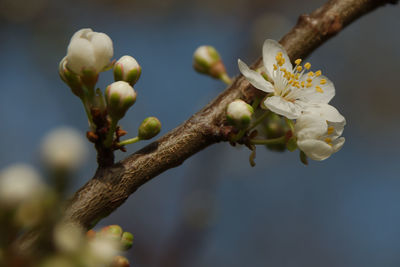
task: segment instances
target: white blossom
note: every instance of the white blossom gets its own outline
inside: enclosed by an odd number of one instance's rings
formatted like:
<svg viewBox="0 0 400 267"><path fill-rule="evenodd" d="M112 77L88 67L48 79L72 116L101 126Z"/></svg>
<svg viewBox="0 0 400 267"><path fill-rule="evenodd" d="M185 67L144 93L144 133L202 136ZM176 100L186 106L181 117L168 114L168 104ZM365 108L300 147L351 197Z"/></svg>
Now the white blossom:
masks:
<svg viewBox="0 0 400 267"><path fill-rule="evenodd" d="M340 137L346 123L345 118L333 107L327 104L321 104L307 108L300 117L296 120L295 127L295 134L297 138L297 144L300 150L301 150L310 158L314 160L320 161L325 159L341 149L345 141L345 137Z"/></svg>
<svg viewBox="0 0 400 267"><path fill-rule="evenodd" d="M247 127L251 120L251 118L254 112L253 108L248 104L242 100L240 99L236 99L228 105L227 110L227 119L233 124L241 128L243 128Z"/></svg>
<svg viewBox="0 0 400 267"><path fill-rule="evenodd" d="M43 161L47 166L53 169L60 170L64 170L73 171L83 164L87 156L88 152L87 146L85 140L82 136L83 135L76 130L68 127L61 127L51 131L45 136L42 142L41 147L41 153Z"/></svg>
<svg viewBox="0 0 400 267"><path fill-rule="evenodd" d="M9 207L14 207L22 203L31 199L36 196L44 190L44 186L41 181L40 176L34 168L28 165L24 164L17 164L10 166L0 172L0 204Z"/></svg>
<svg viewBox="0 0 400 267"><path fill-rule="evenodd" d="M132 86L128 83L124 81L118 81L113 83L106 88L105 96L107 101L108 113L112 118L121 119L125 114L128 109L135 103L136 99L136 93Z"/></svg>
<svg viewBox="0 0 400 267"><path fill-rule="evenodd" d="M141 74L141 67L138 63L135 58L131 57L132 56L125 55L120 58L114 65L114 76L116 81L120 80L125 81L132 85L133 86L138 80Z"/></svg>
<svg viewBox="0 0 400 267"><path fill-rule="evenodd" d="M76 74L82 74L86 70L93 71L98 74L108 66L113 55L113 43L109 36L103 33L95 32L88 28L80 30L73 35L71 39L67 50L66 63L67 67Z"/></svg>
<svg viewBox="0 0 400 267"><path fill-rule="evenodd" d="M333 83L319 71L309 71L311 64L307 62L301 67L301 59L295 60L296 65L293 67L285 50L279 43L273 40L268 39L264 42L263 49L263 58L264 70L267 77L265 79L262 74L249 68L246 64L239 59L238 64L241 72L252 85L258 89L271 94L265 99L264 104L267 108L276 113L284 116L290 119L295 119L299 117L304 109L310 104L327 103L335 96L335 89Z"/></svg>

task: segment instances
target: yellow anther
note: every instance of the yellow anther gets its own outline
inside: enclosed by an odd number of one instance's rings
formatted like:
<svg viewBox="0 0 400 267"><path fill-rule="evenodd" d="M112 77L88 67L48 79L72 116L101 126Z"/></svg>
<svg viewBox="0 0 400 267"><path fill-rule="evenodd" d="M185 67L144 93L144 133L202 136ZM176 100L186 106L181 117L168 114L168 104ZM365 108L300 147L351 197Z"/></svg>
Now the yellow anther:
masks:
<svg viewBox="0 0 400 267"><path fill-rule="evenodd" d="M317 86L315 87L317 92L322 93L324 92L321 87Z"/></svg>
<svg viewBox="0 0 400 267"><path fill-rule="evenodd" d="M304 89L305 83L303 80L301 83L301 87L303 87Z"/></svg>
<svg viewBox="0 0 400 267"><path fill-rule="evenodd" d="M274 71L275 70L279 69L278 68L276 64L273 64Z"/></svg>
<svg viewBox="0 0 400 267"><path fill-rule="evenodd" d="M322 74L321 70L319 70L315 72L315 76L318 77L322 75Z"/></svg>
<svg viewBox="0 0 400 267"><path fill-rule="evenodd" d="M298 80L299 79L299 75L301 74L297 73L295 76L295 79Z"/></svg>
<svg viewBox="0 0 400 267"><path fill-rule="evenodd" d="M306 74L310 77L314 76L314 72L311 71Z"/></svg>
<svg viewBox="0 0 400 267"><path fill-rule="evenodd" d="M300 59L296 59L295 62L296 66L297 65L301 64L302 60Z"/></svg>
<svg viewBox="0 0 400 267"><path fill-rule="evenodd" d="M285 59L281 57L279 60L277 60L278 65L282 66L285 62Z"/></svg>
<svg viewBox="0 0 400 267"><path fill-rule="evenodd" d="M308 88L312 87L312 83L307 83L306 86L306 88Z"/></svg>
<svg viewBox="0 0 400 267"><path fill-rule="evenodd" d="M320 82L321 86L322 85L326 84L327 80L325 79L321 79Z"/></svg>
<svg viewBox="0 0 400 267"><path fill-rule="evenodd" d="M290 75L293 80L295 77L295 75L293 73Z"/></svg>
<svg viewBox="0 0 400 267"><path fill-rule="evenodd" d="M296 69L299 73L300 72L302 71L302 66L297 66Z"/></svg>
<svg viewBox="0 0 400 267"><path fill-rule="evenodd" d="M327 138L326 137L324 141L329 144L330 143L332 143L332 139L328 137Z"/></svg>
<svg viewBox="0 0 400 267"><path fill-rule="evenodd" d="M308 62L304 64L304 66L308 71L311 67L311 64Z"/></svg>
<svg viewBox="0 0 400 267"><path fill-rule="evenodd" d="M306 82L307 81L309 83L313 82L312 81L312 79L311 78L307 78Z"/></svg>
<svg viewBox="0 0 400 267"><path fill-rule="evenodd" d="M330 135L334 132L334 127L333 126L329 126L327 130L327 134Z"/></svg>

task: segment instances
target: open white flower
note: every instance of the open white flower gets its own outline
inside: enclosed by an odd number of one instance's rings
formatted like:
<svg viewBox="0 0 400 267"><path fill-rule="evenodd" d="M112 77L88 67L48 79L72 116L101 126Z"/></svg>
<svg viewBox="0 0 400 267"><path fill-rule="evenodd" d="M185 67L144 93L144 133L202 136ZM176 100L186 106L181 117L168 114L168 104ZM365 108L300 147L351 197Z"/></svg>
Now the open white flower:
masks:
<svg viewBox="0 0 400 267"><path fill-rule="evenodd" d="M329 79L322 75L321 71L309 71L311 67L311 63L306 63L301 67L301 59L295 60L296 65L293 67L285 50L279 43L268 38L264 43L263 48L263 63L268 81L259 72L252 70L243 62L239 58L238 63L241 72L252 85L258 89L271 94L271 96L266 98L264 105L273 112L291 119L295 119L299 117L304 109L310 104L323 103L328 103L335 96L335 89L333 84Z"/></svg>
<svg viewBox="0 0 400 267"><path fill-rule="evenodd" d="M295 128L295 134L297 138L297 144L300 150L301 150L311 159L319 161L323 160L341 149L345 141L345 137L340 137L343 131L346 122L343 116L333 107L326 104L318 106L314 106L305 110L304 115L300 116L296 121Z"/></svg>
<svg viewBox="0 0 400 267"><path fill-rule="evenodd" d="M66 62L67 68L77 74L82 74L85 70L93 71L98 74L108 66L113 55L113 43L109 36L103 33L95 32L88 28L78 30L72 37L67 50Z"/></svg>

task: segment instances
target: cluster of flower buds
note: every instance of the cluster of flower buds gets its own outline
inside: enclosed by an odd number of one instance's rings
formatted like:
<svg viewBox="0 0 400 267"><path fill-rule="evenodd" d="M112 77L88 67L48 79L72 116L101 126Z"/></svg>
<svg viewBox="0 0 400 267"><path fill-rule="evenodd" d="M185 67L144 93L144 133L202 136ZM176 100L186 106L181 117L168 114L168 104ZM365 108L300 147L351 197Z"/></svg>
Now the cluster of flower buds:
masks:
<svg viewBox="0 0 400 267"><path fill-rule="evenodd" d="M231 84L231 80L227 74L225 67L219 54L217 50L213 47L204 45L197 48L194 53L193 58L193 68L198 72L202 74L208 75L213 78L221 80L227 84Z"/></svg>
<svg viewBox="0 0 400 267"><path fill-rule="evenodd" d="M104 227L98 232L93 230L89 230L86 235L90 242L98 240L107 240L113 243L117 247L119 251L124 251L129 249L132 247L133 239L133 235L128 232L124 232L119 225L111 225ZM113 257L111 265L113 267L129 267L129 261L125 257L118 255Z"/></svg>
<svg viewBox="0 0 400 267"><path fill-rule="evenodd" d="M327 77L323 76L321 71L310 71L311 64L307 62L301 66L302 59L295 60L293 66L284 48L277 42L273 40L265 40L263 47L263 66L257 70L252 70L243 62L239 58L238 63L241 72L251 85L267 94L261 103L259 99L254 99L252 107L257 110L258 117L253 115L252 123L243 123L244 115L247 120L250 115L248 108L245 104L238 105L238 99L227 106L227 121L240 130L238 134L232 138L235 142L239 140L251 147L258 145L265 145L270 148L276 148L281 151L284 145L290 152L300 148L300 158L303 163L307 163L307 157L319 161L326 159L343 147L345 139L341 135L347 120L332 106L328 104L335 94L335 89L333 84ZM249 131L260 126L264 127L260 135ZM259 136L268 138L263 139Z"/></svg>
<svg viewBox="0 0 400 267"><path fill-rule="evenodd" d="M147 119L152 122L146 129L146 134L141 137L134 138L125 141L121 144L119 138L127 133L118 126L118 123L125 115L127 111L136 101L136 92L133 87L139 79L141 74L141 68L137 61L132 57L127 55L123 56L117 61L111 61L114 52L112 40L106 34L92 31L91 29L81 29L72 36L67 50L67 54L61 61L59 65L59 73L62 80L70 87L72 92L82 100L89 121L90 129L87 135L89 139L93 142L111 150L119 149L124 150L123 145L129 144L141 140L150 139L156 135L160 130L161 125L156 118L158 130L148 129L150 127L154 127L154 116ZM96 90L96 85L100 72L112 69L114 74L114 82L107 86L104 94L98 87Z"/></svg>

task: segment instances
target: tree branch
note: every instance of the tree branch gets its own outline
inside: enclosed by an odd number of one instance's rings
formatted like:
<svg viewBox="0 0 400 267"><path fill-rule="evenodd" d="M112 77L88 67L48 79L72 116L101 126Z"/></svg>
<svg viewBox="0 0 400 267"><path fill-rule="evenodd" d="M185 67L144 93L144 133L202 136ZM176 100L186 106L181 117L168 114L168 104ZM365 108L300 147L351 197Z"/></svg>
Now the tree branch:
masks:
<svg viewBox="0 0 400 267"><path fill-rule="evenodd" d="M233 100L239 98L247 98L254 94L254 90L244 78L240 75L234 81L230 87L204 108L194 115L188 120L153 143L136 152L120 162L110 167L98 169L94 177L89 181L73 196L66 210L65 219L78 223L85 227L89 228L116 209L133 193L142 185L166 170L180 165L188 158L206 147L215 143L226 140L226 135L224 134L225 108ZM294 59L306 56L353 21L365 14L384 4L398 2L391 0L332 0L308 15L301 15L295 27L281 39L281 43L287 50L290 58ZM261 58L253 65L258 68L261 63Z"/></svg>

